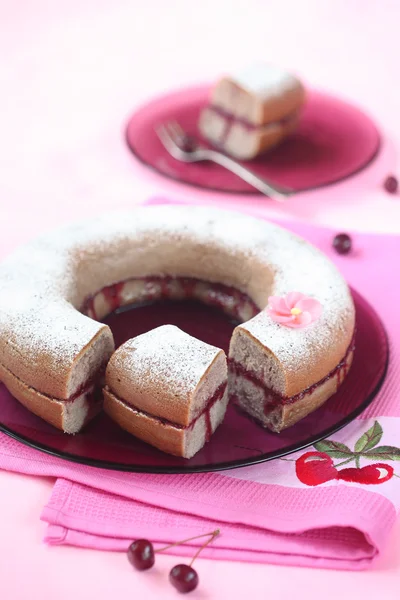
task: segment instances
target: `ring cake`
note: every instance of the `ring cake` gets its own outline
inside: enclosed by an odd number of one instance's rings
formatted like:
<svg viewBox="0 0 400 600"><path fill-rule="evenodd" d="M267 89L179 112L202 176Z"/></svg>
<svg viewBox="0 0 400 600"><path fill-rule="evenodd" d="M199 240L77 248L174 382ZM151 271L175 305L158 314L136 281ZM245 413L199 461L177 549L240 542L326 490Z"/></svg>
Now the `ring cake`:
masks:
<svg viewBox="0 0 400 600"><path fill-rule="evenodd" d="M165 325L125 342L112 356L106 369L106 386L104 390L104 409L119 425L137 437L170 454L191 458L209 439L224 417L228 401L227 384L227 361L223 351L188 335L173 325Z"/></svg>
<svg viewBox="0 0 400 600"><path fill-rule="evenodd" d="M279 143L289 134L294 131L298 123L300 112L305 100L305 90L299 79L282 69L273 65L258 63L236 74L224 77L217 82L211 92L209 104L201 112L199 122L199 130L206 139L229 154L240 159L251 159Z"/></svg>
<svg viewBox="0 0 400 600"><path fill-rule="evenodd" d="M114 350L114 341L109 327L96 320L120 306L145 299L194 297L219 306L242 322L233 332L229 354L228 397L263 425L279 432L319 406L334 393L346 374L352 361L355 312L349 289L334 265L319 251L300 238L270 223L239 214L204 207L156 206L136 209L126 213L112 213L44 235L15 251L0 265L0 378L15 397L33 412L67 433L77 433L101 408L102 400L94 391L103 378L106 366ZM314 322L307 321L307 302L318 302L323 311ZM288 318L279 302L294 290L290 303L303 297L298 306L290 305ZM297 328L285 325L285 319L308 326ZM277 307L275 319L269 306L271 295ZM182 368L182 382L187 376Z"/></svg>

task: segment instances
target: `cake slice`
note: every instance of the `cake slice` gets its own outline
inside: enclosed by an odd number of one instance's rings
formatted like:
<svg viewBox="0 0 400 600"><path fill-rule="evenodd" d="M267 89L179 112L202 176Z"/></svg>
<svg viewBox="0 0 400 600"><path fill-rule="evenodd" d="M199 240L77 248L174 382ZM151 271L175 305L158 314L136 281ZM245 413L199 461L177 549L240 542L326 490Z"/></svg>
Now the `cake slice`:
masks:
<svg viewBox="0 0 400 600"><path fill-rule="evenodd" d="M260 342L254 343L253 333L260 325L260 321L257 317L236 328L231 339L229 355L229 382L228 389L230 401L264 427L277 433L293 425L318 408L331 396L336 392L347 375L352 363L354 352L354 336L344 355L334 367L321 378L318 374L319 365L308 364L306 376L302 375L295 341L290 343L285 343L285 335L289 331L284 329L275 336L272 328L268 329L269 348ZM280 361L283 355L286 359L286 366ZM296 371L297 378L293 378L291 371ZM334 338L332 333L332 349ZM310 386L309 381L314 381Z"/></svg>
<svg viewBox="0 0 400 600"><path fill-rule="evenodd" d="M294 131L298 123L300 111L305 99L305 90L299 79L285 70L273 65L258 63L236 74L221 78L212 89L209 104L201 112L199 122L200 133L210 142L227 153L239 159L251 159L279 143L290 133Z"/></svg>
<svg viewBox="0 0 400 600"><path fill-rule="evenodd" d="M165 325L127 341L112 355L106 370L104 394L104 408L108 415L124 429L144 441L170 454L190 458L200 450L223 420L228 403L227 384L227 363L225 353L220 349L205 343L185 333L175 326Z"/></svg>

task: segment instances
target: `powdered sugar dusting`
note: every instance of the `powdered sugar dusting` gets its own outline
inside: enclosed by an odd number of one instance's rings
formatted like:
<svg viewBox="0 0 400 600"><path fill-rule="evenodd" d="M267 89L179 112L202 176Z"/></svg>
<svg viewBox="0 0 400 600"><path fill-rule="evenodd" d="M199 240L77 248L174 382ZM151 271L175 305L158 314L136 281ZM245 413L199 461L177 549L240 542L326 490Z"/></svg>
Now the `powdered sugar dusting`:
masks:
<svg viewBox="0 0 400 600"><path fill-rule="evenodd" d="M265 311L241 326L252 334L264 345L270 349L284 366L285 370L294 373L308 369L328 354L331 344L341 340L343 356L351 340L354 327L354 305L347 285L334 266L318 251L306 244L296 250L291 244L281 243L273 253L275 261L270 259L274 269L273 295L283 296L293 291L300 292L319 301L322 306L322 314L316 322L303 329L289 329L273 321Z"/></svg>
<svg viewBox="0 0 400 600"><path fill-rule="evenodd" d="M113 363L116 368L124 371L127 377L137 381L142 379L158 388L164 385L170 394L189 399L207 370L220 351L220 349L205 343L189 335L173 325L164 325L128 341L119 348L114 356Z"/></svg>
<svg viewBox="0 0 400 600"><path fill-rule="evenodd" d="M278 66L264 63L256 63L233 75L232 79L239 84L242 88L263 98L274 97L278 97L288 91L297 89L299 86L299 80L294 76Z"/></svg>
<svg viewBox="0 0 400 600"><path fill-rule="evenodd" d="M114 212L49 233L19 249L0 265L0 340L2 351L1 362L14 373L19 359L24 365L25 382L34 387L40 379L55 378L69 369L77 355L103 326L78 312L85 298L108 285L137 276L158 275L188 276L231 285L250 295L261 308L265 307L269 295L284 295L291 291L298 291L321 302L324 311L318 322L302 330L289 330L274 324L264 311L245 325L246 329L278 355L287 368L296 369L300 363L318 361L329 348L333 335L338 333L351 339L354 308L347 286L335 267L316 249L296 236L272 224L236 213L203 207L153 206L126 212ZM262 272L269 283L259 284Z"/></svg>

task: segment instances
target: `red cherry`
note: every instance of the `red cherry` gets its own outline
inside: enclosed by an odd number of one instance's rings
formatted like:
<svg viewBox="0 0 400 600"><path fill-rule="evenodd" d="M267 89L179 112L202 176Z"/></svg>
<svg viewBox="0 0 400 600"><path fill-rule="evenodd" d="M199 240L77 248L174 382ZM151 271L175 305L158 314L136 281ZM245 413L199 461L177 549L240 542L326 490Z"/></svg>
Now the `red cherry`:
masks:
<svg viewBox="0 0 400 600"><path fill-rule="evenodd" d="M175 588L182 593L186 593L194 590L197 586L199 581L197 573L191 565L205 547L209 545L216 537L220 535L220 530L217 529L209 533L199 535L177 542L169 544L155 551L151 542L145 539L136 540L130 546L128 552L128 559L135 568L139 570L146 570L152 567L155 562L155 553L164 551L168 549L206 536L208 539L197 551L189 565L181 564L174 567L171 571L169 577L170 581Z"/></svg>
<svg viewBox="0 0 400 600"><path fill-rule="evenodd" d="M397 192L399 184L397 178L393 176L388 176L385 180L384 182L384 186L385 190L389 193L394 194Z"/></svg>
<svg viewBox="0 0 400 600"><path fill-rule="evenodd" d="M187 593L194 590L197 586L199 582L198 574L191 566L183 564L179 564L172 568L169 575L169 579L171 583L179 592L183 593Z"/></svg>
<svg viewBox="0 0 400 600"><path fill-rule="evenodd" d="M381 463L376 463L376 464L365 466L362 468L349 468L343 469L338 472L338 478L344 481L361 483L362 484L380 484L390 480L393 476L394 470L392 466Z"/></svg>
<svg viewBox="0 0 400 600"><path fill-rule="evenodd" d="M340 233L335 236L333 240L333 246L337 253L342 254L348 254L351 250L352 246L352 242L351 238L348 234L344 233Z"/></svg>
<svg viewBox="0 0 400 600"><path fill-rule="evenodd" d="M141 539L133 542L130 546L128 552L128 558L131 564L138 570L146 570L151 568L155 564L154 549L152 544L149 540Z"/></svg>
<svg viewBox="0 0 400 600"><path fill-rule="evenodd" d="M338 479L338 473L336 468L334 467L332 458L326 454L321 452L307 452L296 461L296 474L299 480L303 483L310 486L315 486L334 479Z"/></svg>

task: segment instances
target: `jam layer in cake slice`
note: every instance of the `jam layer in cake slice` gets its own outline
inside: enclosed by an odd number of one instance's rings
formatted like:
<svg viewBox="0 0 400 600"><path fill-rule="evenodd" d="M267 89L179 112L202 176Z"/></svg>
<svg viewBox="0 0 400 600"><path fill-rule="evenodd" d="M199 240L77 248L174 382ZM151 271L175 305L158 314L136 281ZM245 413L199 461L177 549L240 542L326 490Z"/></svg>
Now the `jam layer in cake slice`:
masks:
<svg viewBox="0 0 400 600"><path fill-rule="evenodd" d="M245 326L238 326L235 331L230 343L228 387L230 400L264 427L278 433L284 429L291 426L324 403L326 399L335 393L344 380L351 366L355 347L353 338L342 360L327 374L310 385L303 387L299 378L300 386L293 383L282 367L279 358L279 344L276 355L268 348L259 344L254 344L254 340ZM296 350L287 345L285 349L286 354L292 352L292 360L295 370L296 358Z"/></svg>
<svg viewBox="0 0 400 600"><path fill-rule="evenodd" d="M199 122L199 129L204 138L214 145L239 159L248 160L276 145L296 129L301 109L305 99L305 90L298 78L282 69L273 65L257 63L233 75L222 77L211 91L209 103L201 112Z"/></svg>
<svg viewBox="0 0 400 600"><path fill-rule="evenodd" d="M104 407L109 416L123 428L144 441L170 454L190 458L200 450L223 420L228 402L227 385L227 361L223 351L188 335L175 326L165 325L127 341L111 357L106 372L106 385L104 389Z"/></svg>

